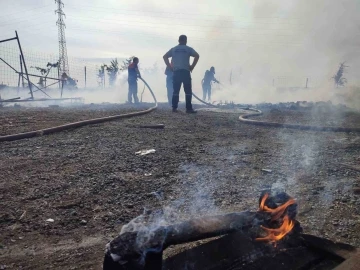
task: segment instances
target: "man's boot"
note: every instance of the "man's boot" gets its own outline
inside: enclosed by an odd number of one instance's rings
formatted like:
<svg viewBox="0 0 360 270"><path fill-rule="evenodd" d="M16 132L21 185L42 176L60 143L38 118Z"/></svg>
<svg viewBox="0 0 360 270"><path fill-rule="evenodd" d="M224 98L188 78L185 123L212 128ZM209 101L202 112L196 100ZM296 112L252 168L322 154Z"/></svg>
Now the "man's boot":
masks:
<svg viewBox="0 0 360 270"><path fill-rule="evenodd" d="M188 109L187 108L186 113L194 114L198 112L197 111L191 108L192 109Z"/></svg>

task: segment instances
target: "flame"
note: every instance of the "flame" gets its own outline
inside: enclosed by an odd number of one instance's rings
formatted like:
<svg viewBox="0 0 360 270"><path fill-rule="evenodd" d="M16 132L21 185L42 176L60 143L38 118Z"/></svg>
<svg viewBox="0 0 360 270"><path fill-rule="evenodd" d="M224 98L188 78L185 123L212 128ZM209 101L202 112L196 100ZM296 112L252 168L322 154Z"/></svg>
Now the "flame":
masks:
<svg viewBox="0 0 360 270"><path fill-rule="evenodd" d="M263 211L271 214L272 218L272 220L276 220L280 218L284 213L287 207L295 203L295 200L291 198L284 204L274 209L267 207L265 204L266 201L269 196L269 195L267 192L263 197L260 204L260 208L259 211Z"/></svg>
<svg viewBox="0 0 360 270"><path fill-rule="evenodd" d="M290 218L288 215L285 215L283 219L283 223L282 224L279 228L275 229L267 228L263 226L260 227L268 233L269 234L265 237L259 238L254 239L257 241L269 241L273 243L275 243L281 239L292 230L295 224L294 223ZM260 204L260 208L259 211L263 211L271 214L271 220L275 221L281 218L285 212L288 206L289 206L295 203L295 200L291 198L287 202L280 206L274 209L268 207L265 203L269 196L270 195L266 193L261 200Z"/></svg>
<svg viewBox="0 0 360 270"><path fill-rule="evenodd" d="M281 239L292 230L294 226L294 222L291 220L290 219L288 215L286 215L283 220L283 221L282 225L278 228L276 229L272 229L261 226L261 228L265 230L269 234L265 237L259 238L254 239L257 241L269 241L275 243L275 242L280 240Z"/></svg>

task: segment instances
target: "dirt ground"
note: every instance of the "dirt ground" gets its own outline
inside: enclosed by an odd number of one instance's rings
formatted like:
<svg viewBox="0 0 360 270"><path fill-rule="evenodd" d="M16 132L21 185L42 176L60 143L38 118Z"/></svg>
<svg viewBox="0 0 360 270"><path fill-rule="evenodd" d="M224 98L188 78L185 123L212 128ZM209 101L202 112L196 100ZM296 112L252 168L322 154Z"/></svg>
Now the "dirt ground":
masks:
<svg viewBox="0 0 360 270"><path fill-rule="evenodd" d="M146 209L165 208L178 218L257 209L259 194L265 189L287 192L298 201L298 218L305 232L355 245L360 247L360 133L317 132L260 127L247 125L238 121L239 112L200 111L196 116L183 113L173 114L165 105L157 110L150 114L130 119L109 122L45 136L11 142L0 143L0 269L101 269L105 244L120 232L121 226L142 213ZM23 132L90 118L117 114L138 109L120 105L86 105L74 108L0 108L0 135ZM360 126L360 113L331 110L303 110L269 109L259 119L296 123L349 126ZM165 124L165 129L139 129L136 124ZM144 149L156 149L155 153L138 157L135 152Z"/></svg>

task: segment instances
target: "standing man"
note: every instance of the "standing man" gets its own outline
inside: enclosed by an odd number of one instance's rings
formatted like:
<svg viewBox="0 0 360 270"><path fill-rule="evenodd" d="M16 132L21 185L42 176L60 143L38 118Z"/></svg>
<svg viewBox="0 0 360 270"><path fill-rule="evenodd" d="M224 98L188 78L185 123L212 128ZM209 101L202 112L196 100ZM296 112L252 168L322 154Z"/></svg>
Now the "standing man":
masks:
<svg viewBox="0 0 360 270"><path fill-rule="evenodd" d="M128 103L132 103L132 96L134 99L134 103L138 105L139 101L137 94L138 90L137 80L138 76L140 79L141 77L138 67L139 59L136 57L134 57L132 62L128 67L128 82L129 86L128 93Z"/></svg>
<svg viewBox="0 0 360 270"><path fill-rule="evenodd" d="M184 34L179 37L179 45L176 46L170 49L163 57L165 63L169 69L173 70L174 73L173 78L173 93L172 102L173 112L177 112L178 104L179 100L179 96L181 85L183 84L185 94L186 98L186 113L197 113L193 110L191 101L192 97L191 72L195 67L199 59L199 54L192 48L186 45L187 43L187 38ZM190 66L190 57L195 57L193 62ZM169 60L171 56L173 65L172 67Z"/></svg>
<svg viewBox="0 0 360 270"><path fill-rule="evenodd" d="M215 68L211 66L210 70L206 70L204 77L202 81L203 95L203 100L206 101L206 97L208 94L208 99L210 102L211 98L211 82L213 81L217 83L219 83L219 81L215 79L214 75L215 73Z"/></svg>
<svg viewBox="0 0 360 270"><path fill-rule="evenodd" d="M168 102L170 106L172 106L173 88L173 71L168 67L167 66L165 72L166 78L166 82L167 92ZM172 66L172 60L171 62L171 68Z"/></svg>

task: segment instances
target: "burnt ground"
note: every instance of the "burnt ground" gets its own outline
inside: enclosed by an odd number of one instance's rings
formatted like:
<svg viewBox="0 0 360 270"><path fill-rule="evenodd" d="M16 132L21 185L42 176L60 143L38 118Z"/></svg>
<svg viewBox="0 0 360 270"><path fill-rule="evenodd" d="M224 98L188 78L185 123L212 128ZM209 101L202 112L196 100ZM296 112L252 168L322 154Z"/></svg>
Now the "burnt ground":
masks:
<svg viewBox="0 0 360 270"><path fill-rule="evenodd" d="M120 232L121 226L142 213L144 209L164 208L176 218L257 209L260 192L265 189L284 190L298 200L298 219L307 233L360 246L360 196L357 187L360 187L360 137L358 133L340 133L291 130L251 126L238 122L238 113L200 111L197 115L173 114L166 108L162 108L148 115L90 126L36 138L0 143L0 231L0 269L101 269L105 244ZM1 108L0 135L22 132L89 118L116 114L137 109L118 105L89 105L76 108ZM259 119L299 123L350 126L360 126L360 114L321 110L275 110L267 110ZM139 129L135 124L165 124L165 129ZM135 156L136 151L155 148L155 153L143 156Z"/></svg>

